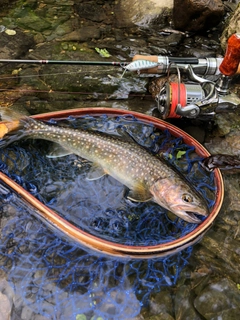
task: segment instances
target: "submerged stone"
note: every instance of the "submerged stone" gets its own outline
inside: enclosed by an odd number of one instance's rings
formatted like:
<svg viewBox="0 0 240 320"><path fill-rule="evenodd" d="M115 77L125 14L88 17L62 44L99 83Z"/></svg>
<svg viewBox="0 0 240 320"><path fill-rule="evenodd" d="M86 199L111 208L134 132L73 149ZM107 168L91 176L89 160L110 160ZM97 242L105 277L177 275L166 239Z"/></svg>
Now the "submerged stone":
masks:
<svg viewBox="0 0 240 320"><path fill-rule="evenodd" d="M162 315L166 316L165 320L166 319L171 318L173 315L173 304L172 297L169 291L165 290L163 290L161 291L152 297L150 299L149 306L150 310L150 314L151 313L158 316ZM168 316L168 318L167 318L167 314Z"/></svg>
<svg viewBox="0 0 240 320"><path fill-rule="evenodd" d="M190 320L194 319L195 320L199 320L201 319L198 315L191 301L192 301L191 291L190 287L184 285L180 287L177 290L175 298L175 318L178 319Z"/></svg>
<svg viewBox="0 0 240 320"><path fill-rule="evenodd" d="M232 319L226 316L231 314L230 310L235 310L235 311L239 310L240 298L239 291L235 283L226 278L224 278L209 285L198 295L194 301L194 305L197 310L204 318L208 320L217 319ZM224 318L221 316L224 315ZM236 312L232 312L232 314Z"/></svg>

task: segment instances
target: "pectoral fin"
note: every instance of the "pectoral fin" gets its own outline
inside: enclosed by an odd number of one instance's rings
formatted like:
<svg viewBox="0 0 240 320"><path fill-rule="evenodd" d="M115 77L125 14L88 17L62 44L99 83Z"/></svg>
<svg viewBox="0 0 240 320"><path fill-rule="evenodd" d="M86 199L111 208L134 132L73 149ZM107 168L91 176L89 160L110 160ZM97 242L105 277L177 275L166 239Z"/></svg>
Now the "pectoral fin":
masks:
<svg viewBox="0 0 240 320"><path fill-rule="evenodd" d="M93 164L87 175L87 180L96 180L102 177L107 174L104 170L103 168L96 164Z"/></svg>
<svg viewBox="0 0 240 320"><path fill-rule="evenodd" d="M132 201L139 202L146 202L151 200L152 198L152 194L143 186L138 186L128 192L127 197L129 199Z"/></svg>
<svg viewBox="0 0 240 320"><path fill-rule="evenodd" d="M68 150L67 150L57 143L54 143L52 147L52 148L51 152L46 156L49 158L56 158L66 156L72 154L72 152Z"/></svg>

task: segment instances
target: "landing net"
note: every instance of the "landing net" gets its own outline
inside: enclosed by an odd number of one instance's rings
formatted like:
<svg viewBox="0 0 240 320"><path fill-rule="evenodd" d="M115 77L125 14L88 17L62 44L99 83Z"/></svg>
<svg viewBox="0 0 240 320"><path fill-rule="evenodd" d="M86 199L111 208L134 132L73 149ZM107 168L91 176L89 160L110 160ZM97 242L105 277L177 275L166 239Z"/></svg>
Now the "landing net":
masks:
<svg viewBox="0 0 240 320"><path fill-rule="evenodd" d="M0 243L0 266L7 274L22 302L15 312L20 312L20 306L28 305L36 313L52 319L76 319L77 315L84 314L89 318L100 316L104 319L125 319L136 316L140 311L142 305L146 304L151 294L158 291L164 286L170 286L176 283L179 273L186 264L192 248L190 247L177 254L163 258L136 261L115 259L89 251L52 230L36 218L36 211L2 183L0 202L1 228L2 233ZM0 167L2 171L42 202L79 228L102 239L127 245L152 245L169 242L185 235L194 230L196 225L185 222L153 203L136 203L126 200L124 187L111 177L104 177L96 181L87 181L85 178L91 164L74 155L53 159L45 157L52 145L44 141L31 141L27 140L0 150ZM215 200L214 174L203 171L199 163L199 157L191 146L186 145L181 138L174 137L167 131L160 131L153 126L142 122L131 116L110 117L106 116L95 117L87 116L79 118L72 117L57 121L58 125L95 130L118 135L123 128L140 144L152 152L168 161L187 177L191 184L205 197L210 210ZM57 123L54 118L50 123Z"/></svg>
<svg viewBox="0 0 240 320"><path fill-rule="evenodd" d="M126 191L124 186L108 175L96 181L89 181L85 178L92 164L74 155L54 159L45 157L52 145L45 142L31 141L11 146L0 151L1 165L2 171L42 202L55 211L62 217L76 226L90 234L106 240L126 245L147 246L165 243L180 238L195 229L196 225L184 222L154 203L134 203L126 199L125 195ZM201 193L207 201L210 209L213 205L215 198L213 174L207 175L198 164L199 156L195 153L194 148L183 143L181 138L174 138L168 131L164 132L155 131L153 126L144 124L132 117L125 117L109 118L105 116L98 117L70 118L66 120L58 121L58 125L97 130L117 135L124 129L140 144L158 156L164 158L184 174L194 187ZM49 123L57 123L54 119Z"/></svg>

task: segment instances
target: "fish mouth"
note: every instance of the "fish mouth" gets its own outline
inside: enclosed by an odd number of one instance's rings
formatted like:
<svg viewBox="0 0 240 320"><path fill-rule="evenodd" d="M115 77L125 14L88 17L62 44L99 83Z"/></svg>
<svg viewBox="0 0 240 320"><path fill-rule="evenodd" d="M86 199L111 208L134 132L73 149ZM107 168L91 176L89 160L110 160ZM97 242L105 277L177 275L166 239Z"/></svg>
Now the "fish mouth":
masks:
<svg viewBox="0 0 240 320"><path fill-rule="evenodd" d="M186 210L185 215L186 213L185 220L192 223L196 223L198 224L202 222L203 221L196 216L196 215L197 214L189 211L187 211Z"/></svg>
<svg viewBox="0 0 240 320"><path fill-rule="evenodd" d="M198 224L202 222L202 218L201 220L198 216L208 217L209 211L207 207L197 208L192 209L194 208L185 207L187 208L180 208L182 209L176 208L172 208L173 210L171 211L184 220L191 223L196 223Z"/></svg>

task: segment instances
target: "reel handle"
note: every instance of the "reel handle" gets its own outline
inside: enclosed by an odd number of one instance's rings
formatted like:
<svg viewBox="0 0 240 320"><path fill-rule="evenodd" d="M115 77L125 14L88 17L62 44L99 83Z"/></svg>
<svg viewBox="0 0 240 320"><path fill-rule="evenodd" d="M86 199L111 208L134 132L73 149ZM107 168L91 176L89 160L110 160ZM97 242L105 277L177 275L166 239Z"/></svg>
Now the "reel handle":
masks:
<svg viewBox="0 0 240 320"><path fill-rule="evenodd" d="M228 43L226 53L224 58L220 66L219 67L220 72L224 75L227 76L232 76L237 73L240 74L240 34L235 33L237 34L234 34L228 39Z"/></svg>

